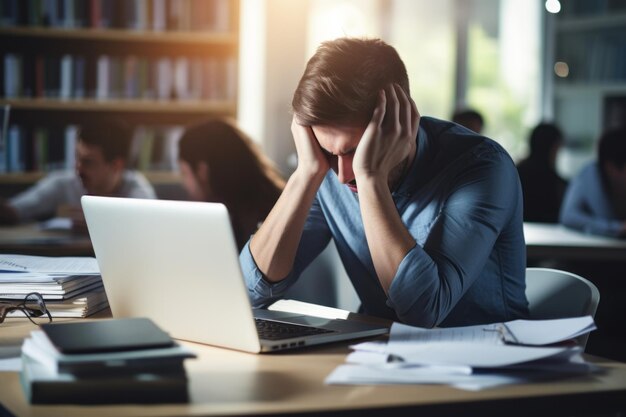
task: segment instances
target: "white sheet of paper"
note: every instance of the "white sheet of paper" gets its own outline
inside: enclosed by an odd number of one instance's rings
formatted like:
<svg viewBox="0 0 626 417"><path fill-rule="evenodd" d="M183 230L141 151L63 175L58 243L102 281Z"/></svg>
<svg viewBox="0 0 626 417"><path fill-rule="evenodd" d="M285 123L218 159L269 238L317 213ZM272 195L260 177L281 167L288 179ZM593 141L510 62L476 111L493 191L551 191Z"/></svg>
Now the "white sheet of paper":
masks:
<svg viewBox="0 0 626 417"><path fill-rule="evenodd" d="M406 344L389 342L387 352L401 358L407 363L425 365L464 365L476 368L498 368L542 359L555 358L562 360L580 352L580 347L531 347L511 345L491 345L479 343L463 342L435 342L423 344Z"/></svg>
<svg viewBox="0 0 626 417"><path fill-rule="evenodd" d="M390 344L406 344L443 342L468 342L486 344L503 344L502 334L498 329L498 324L493 324L458 327L441 328L429 329L411 326L394 322L390 331Z"/></svg>
<svg viewBox="0 0 626 417"><path fill-rule="evenodd" d="M29 272L79 274L99 274L99 268L95 257L51 257L24 255L0 254L0 271L7 272Z"/></svg>
<svg viewBox="0 0 626 417"><path fill-rule="evenodd" d="M17 372L21 371L22 366L22 362L21 357L14 357L12 358L8 358L0 359L0 372Z"/></svg>
<svg viewBox="0 0 626 417"><path fill-rule="evenodd" d="M398 369L392 368L378 367L350 364L338 366L326 379L324 383L333 385L376 384L442 384L451 385L457 388L467 390L478 390L508 384L526 382L523 378L506 375L490 374L473 375L448 373L433 370L427 367L415 367Z"/></svg>
<svg viewBox="0 0 626 417"><path fill-rule="evenodd" d="M362 364L383 365L389 362L389 355L385 353L381 353L368 351L354 351L346 356L346 362L356 364Z"/></svg>
<svg viewBox="0 0 626 417"><path fill-rule="evenodd" d="M513 338L506 337L508 342L530 345L544 345L556 343L571 339L596 329L596 326L591 316L578 317L549 320L517 320L506 322L505 325L509 333L513 335Z"/></svg>

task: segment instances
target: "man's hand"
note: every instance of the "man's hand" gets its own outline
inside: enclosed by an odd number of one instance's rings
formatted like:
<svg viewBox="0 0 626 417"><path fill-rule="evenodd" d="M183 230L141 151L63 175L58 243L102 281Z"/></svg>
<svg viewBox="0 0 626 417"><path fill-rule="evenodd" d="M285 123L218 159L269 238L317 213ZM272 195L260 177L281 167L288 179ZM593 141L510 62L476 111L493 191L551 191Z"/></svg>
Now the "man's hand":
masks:
<svg viewBox="0 0 626 417"><path fill-rule="evenodd" d="M277 282L285 278L293 268L296 253L307 217L318 189L330 167L328 158L320 146L310 126L300 125L294 115L291 127L298 158L298 165L295 171L290 177L277 202L259 229L250 242L250 251L256 264L266 279L271 282Z"/></svg>
<svg viewBox="0 0 626 417"><path fill-rule="evenodd" d="M307 126L299 124L295 115L292 117L291 130L293 136L297 154L298 160L297 170L307 176L322 178L330 168L329 160L322 150L310 126Z"/></svg>
<svg viewBox="0 0 626 417"><path fill-rule="evenodd" d="M415 150L415 140L419 125L420 116L412 99L398 85L393 84L380 91L377 106L358 146L353 161L353 169L358 183L369 178L376 178L387 181L391 172Z"/></svg>

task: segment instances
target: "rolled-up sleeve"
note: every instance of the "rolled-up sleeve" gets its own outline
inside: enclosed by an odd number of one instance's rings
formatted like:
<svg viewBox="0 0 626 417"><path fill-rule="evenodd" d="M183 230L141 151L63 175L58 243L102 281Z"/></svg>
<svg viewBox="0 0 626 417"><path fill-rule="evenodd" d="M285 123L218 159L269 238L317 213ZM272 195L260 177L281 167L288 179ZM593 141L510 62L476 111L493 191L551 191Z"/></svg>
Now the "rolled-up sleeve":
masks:
<svg viewBox="0 0 626 417"><path fill-rule="evenodd" d="M474 153L465 162L467 166L453 183L444 202L429 231L423 246L417 245L410 250L400 264L389 291L387 305L395 310L400 320L409 324L424 327L432 327L440 324L447 316L461 298L479 277L492 253L496 240L507 223L511 221L517 206L522 204L519 178L513 162L503 151L490 148ZM409 230L415 237L417 232L409 226Z"/></svg>
<svg viewBox="0 0 626 417"><path fill-rule="evenodd" d="M293 268L285 278L278 282L274 283L268 281L256 263L250 249L250 240L246 244L240 254L240 263L253 307L263 307L269 305L283 296L287 289L296 282L300 275L306 268L324 249L330 240L331 235L319 203L316 197L313 203L308 215L296 254Z"/></svg>

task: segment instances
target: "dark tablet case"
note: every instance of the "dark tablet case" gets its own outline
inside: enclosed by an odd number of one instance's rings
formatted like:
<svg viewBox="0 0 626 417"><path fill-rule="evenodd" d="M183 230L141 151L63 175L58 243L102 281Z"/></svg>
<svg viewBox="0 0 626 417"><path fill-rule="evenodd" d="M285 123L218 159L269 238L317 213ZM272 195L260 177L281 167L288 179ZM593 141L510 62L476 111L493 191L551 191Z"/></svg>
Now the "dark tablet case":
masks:
<svg viewBox="0 0 626 417"><path fill-rule="evenodd" d="M122 319L110 319L79 322L52 323L41 325L42 329L55 347L62 353L66 354L107 352L170 347L174 345L173 339L148 318L126 318Z"/></svg>

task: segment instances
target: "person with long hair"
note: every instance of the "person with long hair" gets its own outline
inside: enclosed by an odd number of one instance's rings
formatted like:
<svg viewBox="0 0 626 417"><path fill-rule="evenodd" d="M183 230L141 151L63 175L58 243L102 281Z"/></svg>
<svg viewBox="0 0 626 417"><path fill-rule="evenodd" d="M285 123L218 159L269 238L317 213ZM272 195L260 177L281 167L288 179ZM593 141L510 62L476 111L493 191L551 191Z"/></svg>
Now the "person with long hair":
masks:
<svg viewBox="0 0 626 417"><path fill-rule="evenodd" d="M229 119L215 118L194 125L185 130L179 142L179 167L184 187L192 200L222 203L228 208L239 249L241 248L265 218L277 200L284 186L284 181L274 164L264 155L252 140Z"/></svg>

